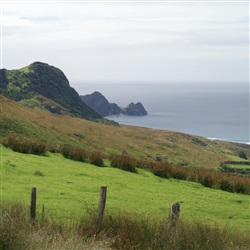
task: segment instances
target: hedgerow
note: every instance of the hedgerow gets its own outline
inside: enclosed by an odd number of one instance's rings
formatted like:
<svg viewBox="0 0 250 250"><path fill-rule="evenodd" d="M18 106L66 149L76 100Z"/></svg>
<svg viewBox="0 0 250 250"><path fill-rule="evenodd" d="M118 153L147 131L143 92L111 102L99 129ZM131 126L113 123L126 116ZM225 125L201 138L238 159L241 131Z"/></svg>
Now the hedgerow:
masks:
<svg viewBox="0 0 250 250"><path fill-rule="evenodd" d="M116 155L118 156L113 156L111 159L111 166L115 168L118 168L122 170L128 171L134 173L136 173L137 172L136 167L138 167L138 162L134 159L126 155Z"/></svg>
<svg viewBox="0 0 250 250"><path fill-rule="evenodd" d="M46 151L47 151L47 147L45 143L39 142L26 141L26 140L17 137L11 136L8 137L8 138L4 140L3 144L7 147L11 148L14 151L27 154L44 155L45 155Z"/></svg>
<svg viewBox="0 0 250 250"><path fill-rule="evenodd" d="M175 166L165 163L161 163L157 162L149 170L153 172L157 176L165 178L172 178L177 179L197 182L201 184L206 187L217 189L220 189L225 191L246 194L250 194L250 178L245 177L237 175L215 171L210 171L201 169L197 169L186 167Z"/></svg>

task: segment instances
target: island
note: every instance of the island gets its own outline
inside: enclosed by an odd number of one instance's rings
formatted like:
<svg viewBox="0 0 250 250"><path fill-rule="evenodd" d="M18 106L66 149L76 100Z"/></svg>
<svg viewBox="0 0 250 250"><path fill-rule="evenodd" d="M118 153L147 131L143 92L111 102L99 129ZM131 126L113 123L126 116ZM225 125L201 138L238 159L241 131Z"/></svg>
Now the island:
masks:
<svg viewBox="0 0 250 250"><path fill-rule="evenodd" d="M91 94L84 95L80 95L81 100L91 108L103 117L114 115L118 115L122 114L132 116L144 116L148 114L141 102L134 103L132 102L126 107L121 107L119 106L115 103L109 103L105 96L103 96L100 92L96 91Z"/></svg>

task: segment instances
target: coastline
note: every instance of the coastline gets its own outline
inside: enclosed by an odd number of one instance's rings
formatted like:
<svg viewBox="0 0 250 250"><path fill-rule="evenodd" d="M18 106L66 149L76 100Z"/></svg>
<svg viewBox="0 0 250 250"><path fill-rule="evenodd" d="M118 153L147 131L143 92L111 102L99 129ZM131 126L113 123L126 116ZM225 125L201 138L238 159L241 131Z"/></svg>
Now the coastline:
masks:
<svg viewBox="0 0 250 250"><path fill-rule="evenodd" d="M148 116L128 116L124 115L114 116L110 116L104 117L110 120L113 120L123 125L144 127L156 129L167 130L184 133L196 136L200 136L210 140L216 140L243 144L250 145L250 136L247 135L247 132L243 134L239 134L238 132L243 130L238 129L234 129L232 134L229 128L227 132L226 126L218 126L218 129L216 131L216 124L210 124L205 121L200 121L200 124L194 121L194 126L191 122L181 125L182 123L178 121L175 122L174 119L169 120L166 116L158 116L156 112L149 112ZM226 124L230 128L230 124Z"/></svg>

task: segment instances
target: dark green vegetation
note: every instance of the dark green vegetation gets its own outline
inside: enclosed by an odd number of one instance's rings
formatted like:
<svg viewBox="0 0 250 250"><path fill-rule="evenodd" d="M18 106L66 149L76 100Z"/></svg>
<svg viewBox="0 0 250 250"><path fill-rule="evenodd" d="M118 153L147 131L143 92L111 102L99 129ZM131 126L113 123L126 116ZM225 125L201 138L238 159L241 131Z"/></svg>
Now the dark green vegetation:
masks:
<svg viewBox="0 0 250 250"><path fill-rule="evenodd" d="M247 176L250 176L250 162L248 161L244 162L238 161L228 161L221 163L220 168L220 170L223 172L231 173L235 173Z"/></svg>
<svg viewBox="0 0 250 250"><path fill-rule="evenodd" d="M172 250L181 249L208 250L232 250L236 249L247 250L250 243L248 233L240 230L236 230L230 227L222 228L215 226L209 226L199 221L195 221L187 223L179 222L176 228L170 230L167 226L167 219L155 220L149 217L139 218L135 216L126 214L106 217L101 227L95 227L95 213L92 212L88 218L84 218L77 223L69 225L61 222L59 223L46 217L46 216L39 220L35 223L31 224L28 217L28 210L25 206L18 204L7 207L1 207L0 223L0 249L22 250L27 249L91 249L153 249L151 250L160 249Z"/></svg>
<svg viewBox="0 0 250 250"><path fill-rule="evenodd" d="M78 94L69 84L68 80L62 71L57 68L41 62L35 62L28 66L18 70L14 70L0 69L0 93L10 99L21 102L22 104L39 109L45 109L53 113L62 114L68 114L79 117L91 119L96 118L100 118L100 115L98 114L88 106L82 102Z"/></svg>

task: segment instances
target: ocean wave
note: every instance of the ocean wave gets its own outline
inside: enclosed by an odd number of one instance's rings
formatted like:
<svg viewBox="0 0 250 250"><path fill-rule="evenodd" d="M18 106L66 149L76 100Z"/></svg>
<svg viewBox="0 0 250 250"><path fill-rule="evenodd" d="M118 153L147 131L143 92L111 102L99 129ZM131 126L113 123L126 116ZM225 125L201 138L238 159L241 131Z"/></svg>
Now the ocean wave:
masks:
<svg viewBox="0 0 250 250"><path fill-rule="evenodd" d="M218 140L220 141L231 142L245 144L250 145L250 141L244 141L239 139L239 140L234 139L230 138L219 138L209 137L206 139L213 140Z"/></svg>

